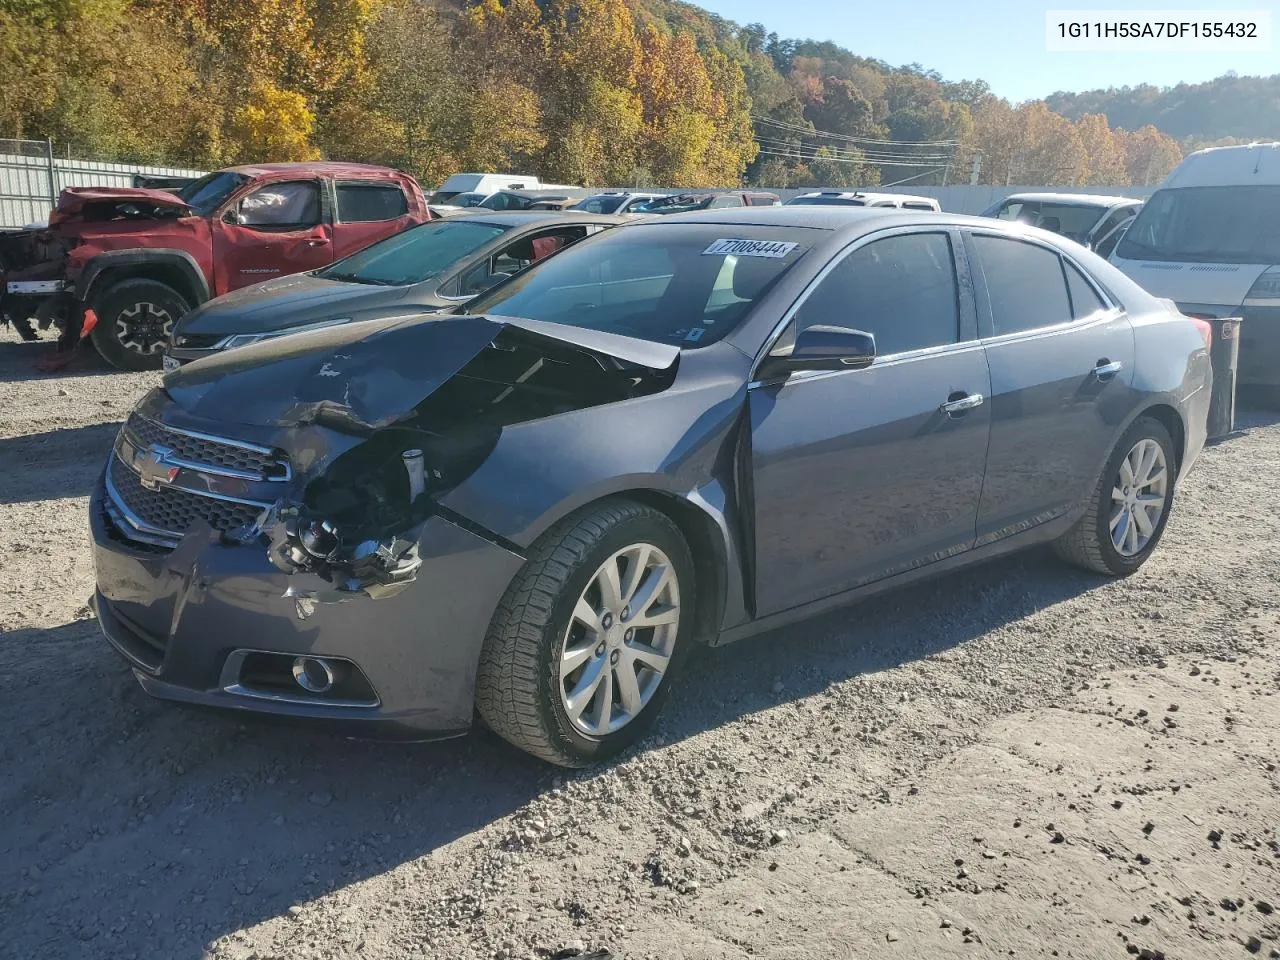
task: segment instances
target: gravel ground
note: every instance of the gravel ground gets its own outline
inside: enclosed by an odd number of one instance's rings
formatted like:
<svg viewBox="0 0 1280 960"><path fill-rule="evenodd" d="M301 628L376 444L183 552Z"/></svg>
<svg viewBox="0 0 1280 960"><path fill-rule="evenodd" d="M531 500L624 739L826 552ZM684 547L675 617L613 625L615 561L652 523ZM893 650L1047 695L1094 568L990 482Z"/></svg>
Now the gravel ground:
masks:
<svg viewBox="0 0 1280 960"><path fill-rule="evenodd" d="M650 742L607 768L568 776L522 757L484 733L438 745L369 745L152 702L101 638L85 602L93 584L85 515L87 495L120 421L155 378L82 365L59 377L36 374L30 365L47 344L23 345L0 332L0 573L0 958L541 958L606 947L618 958L1143 957L1280 957L1280 670L1275 655L1280 634L1280 415L1244 412L1245 433L1207 451L1182 488L1162 547L1139 575L1117 583L1074 572L1040 552L998 562L696 658Z"/></svg>

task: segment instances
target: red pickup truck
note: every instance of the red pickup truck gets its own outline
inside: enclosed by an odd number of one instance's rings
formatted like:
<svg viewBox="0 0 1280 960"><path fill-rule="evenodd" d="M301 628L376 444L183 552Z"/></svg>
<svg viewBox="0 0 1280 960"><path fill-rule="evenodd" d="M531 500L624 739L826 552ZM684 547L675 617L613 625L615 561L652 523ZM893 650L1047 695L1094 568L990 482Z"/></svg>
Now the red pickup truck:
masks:
<svg viewBox="0 0 1280 960"><path fill-rule="evenodd" d="M0 234L0 322L13 323L25 339L35 339L34 326L61 328L63 346L74 345L84 328L99 352L116 367L132 370L158 368L174 322L194 306L234 289L282 275L316 269L430 216L422 190L412 176L387 168L357 164L318 162L301 164L267 164L229 168L206 175L175 192L134 188L70 188L62 192L45 228Z"/></svg>

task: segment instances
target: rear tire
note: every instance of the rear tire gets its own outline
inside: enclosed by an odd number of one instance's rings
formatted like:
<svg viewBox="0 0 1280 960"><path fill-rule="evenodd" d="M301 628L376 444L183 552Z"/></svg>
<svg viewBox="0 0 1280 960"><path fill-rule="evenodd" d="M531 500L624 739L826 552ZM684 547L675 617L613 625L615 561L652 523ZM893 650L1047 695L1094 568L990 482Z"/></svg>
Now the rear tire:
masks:
<svg viewBox="0 0 1280 960"><path fill-rule="evenodd" d="M1062 559L1084 569L1110 576L1127 576L1137 571L1152 553L1161 538L1170 514L1176 479L1176 462L1173 441L1163 424L1151 417L1141 417L1130 426L1113 451L1091 495L1087 510L1074 527L1054 543L1055 550ZM1148 456L1152 458L1152 465L1145 475L1141 475ZM1161 507L1157 518L1154 506L1157 497L1161 497Z"/></svg>
<svg viewBox="0 0 1280 960"><path fill-rule="evenodd" d="M147 279L128 279L110 286L95 302L98 321L90 336L99 353L112 365L122 370L141 371L161 368L164 351L175 323L190 310L190 305L180 293L164 283Z"/></svg>
<svg viewBox="0 0 1280 960"><path fill-rule="evenodd" d="M482 721L506 741L548 762L567 767L583 767L615 755L640 738L651 727L692 644L695 594L693 558L675 522L658 510L626 499L599 503L565 519L541 537L524 568L511 583L494 616L483 649L477 679L476 706ZM603 590L611 582L618 586L613 603ZM595 613L594 629L586 626ZM662 620L661 626L641 625ZM627 598L638 604L633 612Z"/></svg>

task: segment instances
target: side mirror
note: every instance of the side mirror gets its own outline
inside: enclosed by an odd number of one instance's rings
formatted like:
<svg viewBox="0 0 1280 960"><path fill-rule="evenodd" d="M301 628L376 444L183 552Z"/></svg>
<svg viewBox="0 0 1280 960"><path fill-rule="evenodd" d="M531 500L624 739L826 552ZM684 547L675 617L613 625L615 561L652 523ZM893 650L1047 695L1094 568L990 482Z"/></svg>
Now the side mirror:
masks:
<svg viewBox="0 0 1280 960"><path fill-rule="evenodd" d="M226 211L222 218L224 222L231 224L242 225L248 224L247 217L236 208L233 208Z"/></svg>
<svg viewBox="0 0 1280 960"><path fill-rule="evenodd" d="M788 353L768 356L757 371L757 378L762 381L786 378L791 372L801 370L858 370L870 366L876 358L875 336L868 332L832 325L811 325L800 331Z"/></svg>

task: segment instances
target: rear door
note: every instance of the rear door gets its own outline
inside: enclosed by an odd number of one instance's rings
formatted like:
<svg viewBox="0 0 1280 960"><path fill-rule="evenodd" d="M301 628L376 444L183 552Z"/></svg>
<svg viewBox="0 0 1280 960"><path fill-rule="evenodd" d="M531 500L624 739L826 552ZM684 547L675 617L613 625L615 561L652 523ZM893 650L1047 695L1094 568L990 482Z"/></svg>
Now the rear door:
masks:
<svg viewBox="0 0 1280 960"><path fill-rule="evenodd" d="M402 186L392 181L341 181L334 182L335 212L333 228L333 259L340 259L375 241L404 229L416 221L411 217L409 201Z"/></svg>
<svg viewBox="0 0 1280 960"><path fill-rule="evenodd" d="M990 426L988 373L967 284L960 284L953 254L959 242L958 232L916 228L879 234L839 255L809 288L772 350L781 353L799 331L812 324L840 325L873 333L877 342L877 360L866 370L797 372L781 383L753 383L749 399L755 538L757 615L763 616L826 597L971 549L973 544Z"/></svg>
<svg viewBox="0 0 1280 960"><path fill-rule="evenodd" d="M974 269L979 315L991 376L991 438L977 529L979 545L998 540L1063 515L1091 491L1115 431L1131 410L1134 340L1129 320L1075 264L1048 244L973 230L966 237Z"/></svg>
<svg viewBox="0 0 1280 960"><path fill-rule="evenodd" d="M237 195L212 223L215 295L265 280L326 266L333 260L333 227L323 182L317 178L261 184Z"/></svg>

